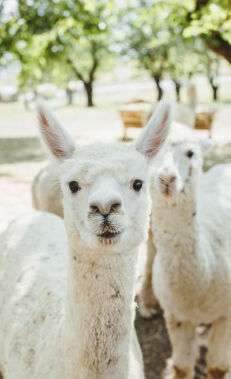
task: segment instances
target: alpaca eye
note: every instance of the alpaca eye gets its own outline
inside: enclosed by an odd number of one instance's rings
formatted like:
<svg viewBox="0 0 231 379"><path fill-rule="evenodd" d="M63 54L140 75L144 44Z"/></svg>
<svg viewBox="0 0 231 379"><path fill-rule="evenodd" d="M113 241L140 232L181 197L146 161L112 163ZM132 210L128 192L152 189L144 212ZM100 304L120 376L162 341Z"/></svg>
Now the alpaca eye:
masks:
<svg viewBox="0 0 231 379"><path fill-rule="evenodd" d="M190 150L188 151L187 151L186 155L189 159L190 158L194 155L194 152L191 150Z"/></svg>
<svg viewBox="0 0 231 379"><path fill-rule="evenodd" d="M137 181L136 179L133 183L133 189L138 192L139 191L141 190L143 182L142 181L137 179Z"/></svg>
<svg viewBox="0 0 231 379"><path fill-rule="evenodd" d="M79 185L76 181L72 181L69 183L69 187L72 193L76 193L77 192L81 189Z"/></svg>

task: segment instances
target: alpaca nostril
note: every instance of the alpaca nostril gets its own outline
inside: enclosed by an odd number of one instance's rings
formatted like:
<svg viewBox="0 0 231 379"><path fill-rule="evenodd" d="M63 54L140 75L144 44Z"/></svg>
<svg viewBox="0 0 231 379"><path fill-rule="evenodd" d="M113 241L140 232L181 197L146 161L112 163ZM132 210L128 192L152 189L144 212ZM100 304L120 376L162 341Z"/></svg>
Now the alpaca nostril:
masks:
<svg viewBox="0 0 231 379"><path fill-rule="evenodd" d="M171 183L175 182L177 178L175 177L177 176L173 175L171 176L167 176L161 177L160 175L159 179L161 183L161 184L168 185Z"/></svg>
<svg viewBox="0 0 231 379"><path fill-rule="evenodd" d="M176 181L176 176L172 176L169 180L170 183L174 183L172 182Z"/></svg>
<svg viewBox="0 0 231 379"><path fill-rule="evenodd" d="M95 203L90 205L90 213L99 214L103 216L104 218L108 217L109 214L117 211L121 206L121 202L117 201L115 202L110 202L103 204L98 203L97 206Z"/></svg>
<svg viewBox="0 0 231 379"><path fill-rule="evenodd" d="M98 207L99 206L93 205L91 205L90 208L90 212L93 213L100 213L100 211Z"/></svg>
<svg viewBox="0 0 231 379"><path fill-rule="evenodd" d="M110 213L113 212L117 211L121 206L121 203L119 202L112 204L110 209Z"/></svg>

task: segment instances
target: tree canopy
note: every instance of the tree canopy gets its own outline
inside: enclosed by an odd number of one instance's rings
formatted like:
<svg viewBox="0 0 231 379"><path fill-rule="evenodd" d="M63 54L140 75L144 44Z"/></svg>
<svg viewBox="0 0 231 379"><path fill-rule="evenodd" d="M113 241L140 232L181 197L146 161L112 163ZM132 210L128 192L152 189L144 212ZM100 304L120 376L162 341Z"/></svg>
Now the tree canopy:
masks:
<svg viewBox="0 0 231 379"><path fill-rule="evenodd" d="M155 82L159 93L158 99L162 96L161 80L166 73L174 80L177 90L183 80L190 78L194 74L200 72L208 72L208 67L214 71L215 64L208 64L208 59L216 60L214 53L231 63L231 13L230 0L162 0L128 0L122 3L114 0L18 0L16 9L9 13L4 13L5 0L0 0L0 63L7 62L11 59L16 59L22 64L19 79L21 88L36 86L43 81L53 81L59 85L67 83L70 79L76 79L82 82L87 95L87 102L89 106L93 105L93 86L98 72L103 71L111 63L116 51L136 59L139 66L148 71Z"/></svg>
<svg viewBox="0 0 231 379"><path fill-rule="evenodd" d="M18 8L16 14L11 17L7 22L1 23L1 28L3 32L0 38L2 49L1 53L9 51L20 60L22 67L20 78L21 86L31 85L32 79L35 84L47 77L57 80L56 69L59 64L60 75L66 78L72 77L82 81L87 94L88 102L89 106L93 105L92 89L97 70L104 66L107 60L112 54L110 50L111 31L115 22L114 1L110 0L106 2L102 0L97 2L90 0L71 0L67 1L63 0L18 0Z"/></svg>
<svg viewBox="0 0 231 379"><path fill-rule="evenodd" d="M176 86L177 95L179 100L179 92L182 81L190 79L194 74L203 73L208 75L208 60L219 61L219 55L216 56L212 51L211 47L211 43L219 49L217 41L211 36L212 30L217 29L225 42L229 44L231 30L228 26L230 25L230 8L227 1L219 2L219 11L215 12L216 6L216 1L203 1L203 6L208 8L203 8L201 3L200 11L195 0L185 0L184 2L177 0L157 0L154 2L147 0L138 0L130 7L129 12L124 11L129 28L127 34L128 37L125 43L125 47L131 56L135 58L140 66L148 71L150 76L154 79L158 92L158 100L162 95L162 89L160 83L163 76L170 75ZM229 48L225 49L226 59L231 46L230 44ZM212 84L211 77L208 76L211 86ZM223 56L222 51L215 51Z"/></svg>
<svg viewBox="0 0 231 379"><path fill-rule="evenodd" d="M158 12L164 12L166 23L176 26L184 38L201 38L212 51L224 57L227 61L231 63L231 11L230 0L184 0L184 3L180 0L158 0L153 2L149 12L150 18L152 15L154 21ZM142 1L142 4L146 3L146 6L150 5L150 1Z"/></svg>

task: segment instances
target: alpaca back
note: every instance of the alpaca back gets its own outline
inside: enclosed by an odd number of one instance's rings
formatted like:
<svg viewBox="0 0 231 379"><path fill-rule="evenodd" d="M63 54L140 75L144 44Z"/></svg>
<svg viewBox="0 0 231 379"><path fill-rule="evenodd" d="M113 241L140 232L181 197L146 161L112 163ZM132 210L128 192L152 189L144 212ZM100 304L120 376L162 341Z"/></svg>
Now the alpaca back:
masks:
<svg viewBox="0 0 231 379"><path fill-rule="evenodd" d="M62 345L62 330L61 325L64 318L64 302L66 291L66 251L67 247L66 234L63 221L57 216L44 212L34 212L12 222L7 229L1 236L0 261L0 320L1 324L0 333L0 369L5 379L36 379L40 378L61 379L65 378ZM134 327L133 326L129 353L129 379L137 378L144 379L142 356Z"/></svg>
<svg viewBox="0 0 231 379"><path fill-rule="evenodd" d="M157 254L154 264L155 273L154 274L155 290L165 310L174 310L174 314L180 319L190 319L196 323L211 322L231 312L231 299L230 295L231 279L231 164L215 166L202 176L198 187L197 212L198 225L189 229L186 222L184 230L182 226L174 236L174 241L170 233L169 239L164 235L161 249L169 252L161 256ZM174 215L173 219L176 224L176 219Z"/></svg>
<svg viewBox="0 0 231 379"><path fill-rule="evenodd" d="M229 258L231 261L231 190L230 192L231 184L231 164L222 164L212 167L207 173L203 174L198 193L198 210L201 222L201 227L203 231L204 241L209 241L210 249L212 250L211 254L216 261L214 265L218 264L217 259L220 255L224 255L224 259Z"/></svg>
<svg viewBox="0 0 231 379"><path fill-rule="evenodd" d="M33 180L31 189L32 191L32 199L33 207L37 210L46 211L57 215L63 218L62 192L59 181L59 167L57 163L53 161L46 163L45 167L42 167L36 175Z"/></svg>
<svg viewBox="0 0 231 379"><path fill-rule="evenodd" d="M49 358L50 351L47 351L47 362L40 362L40 354L47 346L54 351L59 333L59 322L63 319L64 298L66 282L66 235L62 220L56 216L41 212L34 212L11 223L7 230L1 235L0 268L0 318L1 322L0 335L0 369L3 361L7 362L8 357L12 358L10 367L4 364L4 379L11 378L26 378L35 379L41 377L53 378L50 374L56 365L57 369L60 363L54 362L53 357L59 358L57 352ZM61 378L55 370L54 378Z"/></svg>

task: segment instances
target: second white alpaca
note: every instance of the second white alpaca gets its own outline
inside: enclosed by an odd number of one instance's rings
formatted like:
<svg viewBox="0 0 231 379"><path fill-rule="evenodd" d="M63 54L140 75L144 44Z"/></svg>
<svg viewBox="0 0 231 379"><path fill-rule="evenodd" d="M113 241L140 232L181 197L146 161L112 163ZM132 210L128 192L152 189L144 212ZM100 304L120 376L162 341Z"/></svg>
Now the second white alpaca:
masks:
<svg viewBox="0 0 231 379"><path fill-rule="evenodd" d="M7 231L1 236L0 257L0 370L5 379L144 379L142 358L134 327L136 271L138 248L147 235L150 209L149 185L150 181L150 160L157 152L167 135L169 122L169 107L165 105L160 106L159 111L143 131L135 146L127 146L123 144L95 144L88 146L76 146L72 139L61 127L43 104L39 109L40 129L49 150L60 162L60 181L63 193L64 215L64 222L57 216L44 212L34 212L11 223Z"/></svg>
<svg viewBox="0 0 231 379"><path fill-rule="evenodd" d="M62 201L63 197L62 192L59 181L60 171L60 163L56 160L52 159L47 162L43 167L39 169L33 180L31 188L32 197L32 201L33 207L37 210L46 211L57 215L63 218L63 206Z"/></svg>
<svg viewBox="0 0 231 379"><path fill-rule="evenodd" d="M181 126L179 130L173 129L163 156L159 157L158 166L154 171L154 177L151 191L152 199L152 213L151 222L154 242L157 250L153 266L153 285L154 291L163 309L173 350L174 375L175 379L185 378L189 379L193 378L195 360L196 356L195 329L198 324L213 324L210 331L207 360L208 374L209 379L224 379L231 367L231 189L231 165L216 165L206 173L202 175L202 154L211 144L198 139L194 132Z"/></svg>

